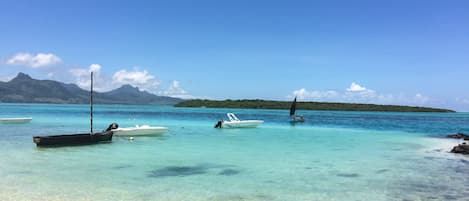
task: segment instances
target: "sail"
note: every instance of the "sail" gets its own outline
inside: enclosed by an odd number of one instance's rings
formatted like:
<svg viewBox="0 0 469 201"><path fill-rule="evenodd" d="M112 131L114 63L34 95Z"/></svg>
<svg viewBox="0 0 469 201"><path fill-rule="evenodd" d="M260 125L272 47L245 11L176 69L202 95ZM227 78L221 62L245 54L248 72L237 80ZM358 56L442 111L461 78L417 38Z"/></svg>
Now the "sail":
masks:
<svg viewBox="0 0 469 201"><path fill-rule="evenodd" d="M295 115L296 107L296 96L295 98L291 105L290 112L290 116Z"/></svg>

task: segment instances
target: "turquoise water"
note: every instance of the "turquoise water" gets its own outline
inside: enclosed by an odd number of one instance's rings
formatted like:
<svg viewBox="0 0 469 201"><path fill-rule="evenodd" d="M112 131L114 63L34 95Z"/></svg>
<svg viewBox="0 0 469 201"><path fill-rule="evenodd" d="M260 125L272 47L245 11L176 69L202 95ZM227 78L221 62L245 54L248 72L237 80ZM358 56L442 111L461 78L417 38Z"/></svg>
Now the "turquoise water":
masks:
<svg viewBox="0 0 469 201"><path fill-rule="evenodd" d="M307 122L294 125L288 123L288 110L258 110L191 108L176 108L165 106L140 106L96 105L94 117L95 130L105 129L111 122L116 122L122 127L146 124L169 127L170 131L162 137L136 137L134 141L115 136L112 143L87 146L55 148L36 148L31 136L37 135L88 132L89 126L88 105L8 104L0 104L0 117L33 116L33 121L27 124L0 124L0 200L323 200L467 200L469 196L469 157L448 153L451 147L460 141L441 138L446 134L462 131L469 132L469 114L349 112L327 111L301 111ZM214 124L228 112L234 112L242 119L261 119L266 122L257 129L213 129Z"/></svg>

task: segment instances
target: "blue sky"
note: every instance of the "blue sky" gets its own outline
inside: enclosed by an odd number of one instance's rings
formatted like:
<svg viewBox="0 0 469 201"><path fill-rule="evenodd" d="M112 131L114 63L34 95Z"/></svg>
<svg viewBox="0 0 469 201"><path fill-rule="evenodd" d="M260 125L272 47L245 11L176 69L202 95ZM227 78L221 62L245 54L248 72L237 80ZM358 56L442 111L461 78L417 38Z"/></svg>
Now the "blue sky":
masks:
<svg viewBox="0 0 469 201"><path fill-rule="evenodd" d="M91 67L98 71L97 88L104 91L128 83L157 94L179 97L206 97L216 99L256 98L282 100L289 100L295 95L304 100L416 105L450 108L469 112L469 11L469 1L446 1L359 1L177 1L6 1L0 0L0 79L5 81L13 77L19 72L25 72L38 79L54 79L87 87L87 73Z"/></svg>

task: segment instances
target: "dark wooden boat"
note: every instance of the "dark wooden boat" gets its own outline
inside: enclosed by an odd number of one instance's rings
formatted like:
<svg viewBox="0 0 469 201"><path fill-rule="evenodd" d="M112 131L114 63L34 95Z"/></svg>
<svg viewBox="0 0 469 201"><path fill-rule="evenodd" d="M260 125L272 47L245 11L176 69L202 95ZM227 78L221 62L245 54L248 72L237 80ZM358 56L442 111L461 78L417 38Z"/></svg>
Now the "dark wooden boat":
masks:
<svg viewBox="0 0 469 201"><path fill-rule="evenodd" d="M91 134L90 133L72 134L59 135L43 136L37 136L33 137L33 141L35 142L37 146L68 146L85 145L96 144L102 142L112 142L113 132L111 131L105 131L103 132L99 132Z"/></svg>
<svg viewBox="0 0 469 201"><path fill-rule="evenodd" d="M90 102L90 133L72 134L55 135L45 136L34 136L33 141L37 146L42 147L70 146L85 145L96 144L102 142L111 142L112 140L113 133L110 129L117 129L118 125L115 123L111 124L105 131L93 133L93 73L91 73L91 79Z"/></svg>

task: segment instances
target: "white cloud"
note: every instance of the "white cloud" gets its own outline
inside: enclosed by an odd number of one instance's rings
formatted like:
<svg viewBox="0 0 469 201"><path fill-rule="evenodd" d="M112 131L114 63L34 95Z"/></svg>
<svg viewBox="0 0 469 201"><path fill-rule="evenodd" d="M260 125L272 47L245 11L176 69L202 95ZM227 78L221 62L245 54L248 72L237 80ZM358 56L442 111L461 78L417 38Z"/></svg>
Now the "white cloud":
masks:
<svg viewBox="0 0 469 201"><path fill-rule="evenodd" d="M175 80L173 80L170 86L166 92L168 94L187 94L187 92L183 89L181 87L179 81Z"/></svg>
<svg viewBox="0 0 469 201"><path fill-rule="evenodd" d="M90 88L91 82L90 77L90 73L93 72L94 81L93 86L94 90L99 91L104 91L111 90L112 86L109 81L109 78L103 77L101 75L101 65L97 64L92 64L87 68L78 68L70 69L69 71L75 79L75 84L76 84L80 87L87 90Z"/></svg>
<svg viewBox="0 0 469 201"><path fill-rule="evenodd" d="M89 72L92 73L90 72L95 72L99 73L101 68L101 65L97 64L91 64L89 68Z"/></svg>
<svg viewBox="0 0 469 201"><path fill-rule="evenodd" d="M331 100L337 97L339 94L338 92L333 90L323 91L309 91L304 88L303 88L293 91L293 96L289 96L289 100L290 99L296 96L299 100Z"/></svg>
<svg viewBox="0 0 469 201"><path fill-rule="evenodd" d="M352 83L351 86L344 91L340 91L328 90L327 91L311 90L311 91L304 88L299 89L292 92L292 94L287 96L289 100L295 96L300 100L311 101L339 102L358 103L383 104L412 105L423 105L432 102L430 98L420 93L414 95L398 94L382 94L370 89L367 89L355 83Z"/></svg>
<svg viewBox="0 0 469 201"><path fill-rule="evenodd" d="M173 80L167 90L164 91L158 94L171 97L187 99L191 99L195 98L195 97L191 95L185 90L180 86L180 82L176 80Z"/></svg>
<svg viewBox="0 0 469 201"><path fill-rule="evenodd" d="M125 69L122 69L116 72L112 76L106 76L101 73L102 66L98 64L92 64L87 68L74 68L69 71L75 79L74 83L80 87L88 90L90 87L90 72L94 72L94 84L93 86L96 91L109 91L127 84L137 87L141 90L145 90L152 93L162 93L157 90L161 82L153 75L151 75L147 70L140 71L136 69L129 71Z"/></svg>
<svg viewBox="0 0 469 201"><path fill-rule="evenodd" d="M87 90L90 88L90 72L94 71L94 89L97 91L109 91L122 86L123 85L128 84L151 93L160 95L186 99L207 98L209 97L197 97L190 94L183 88L178 80L171 81L169 86L165 89L160 89L160 80L146 70L141 71L137 69L131 70L122 69L116 72L112 76L106 76L101 72L102 68L100 64L93 64L86 68L75 68L70 70L69 72L75 79L74 83L80 87Z"/></svg>
<svg viewBox="0 0 469 201"><path fill-rule="evenodd" d="M352 92L359 92L366 91L367 89L354 82L352 82L349 88L346 89L347 91Z"/></svg>
<svg viewBox="0 0 469 201"><path fill-rule="evenodd" d="M415 103L419 103L423 104L429 101L429 97L423 95L419 93L418 93L414 96L413 100Z"/></svg>
<svg viewBox="0 0 469 201"><path fill-rule="evenodd" d="M160 81L154 76L150 74L146 70L140 71L136 70L132 71L128 71L124 69L116 72L112 77L112 83L116 85L120 85L129 84L133 86L138 87L142 90L146 90L150 92L156 92L160 84Z"/></svg>
<svg viewBox="0 0 469 201"><path fill-rule="evenodd" d="M6 64L27 66L35 68L42 67L50 66L61 62L61 58L53 54L49 53L45 54L46 53L39 53L35 55L34 55L27 53L19 53L14 56L8 59L6 63Z"/></svg>

